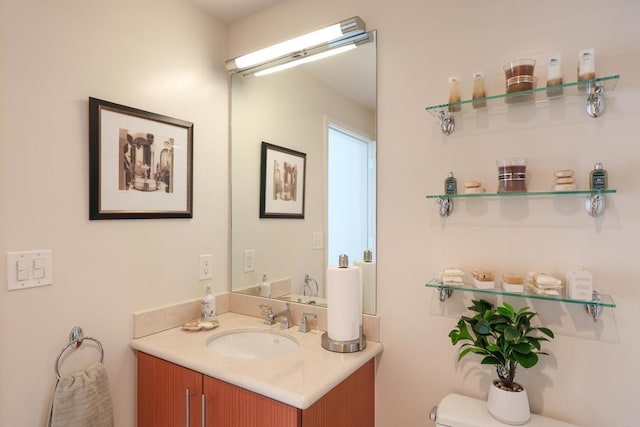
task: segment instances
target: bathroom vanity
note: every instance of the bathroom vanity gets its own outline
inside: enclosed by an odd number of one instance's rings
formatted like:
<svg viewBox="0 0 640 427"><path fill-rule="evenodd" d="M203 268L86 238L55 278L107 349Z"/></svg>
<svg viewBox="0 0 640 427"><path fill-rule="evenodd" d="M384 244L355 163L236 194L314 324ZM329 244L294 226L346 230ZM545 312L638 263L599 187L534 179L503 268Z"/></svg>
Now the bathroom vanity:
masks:
<svg viewBox="0 0 640 427"><path fill-rule="evenodd" d="M277 325L264 325L261 319L229 312L219 316L220 327L211 331L189 332L176 328L130 341L137 354L137 370L138 426L219 426L232 427L255 426L267 427L374 426L374 372L375 358L382 350L381 344L370 341L364 351L348 354L334 353L323 349L320 344L322 331L298 332L296 326L282 332ZM210 350L206 345L214 338L237 331L252 331L282 334L298 343L295 351L273 358L246 358L224 355Z"/></svg>

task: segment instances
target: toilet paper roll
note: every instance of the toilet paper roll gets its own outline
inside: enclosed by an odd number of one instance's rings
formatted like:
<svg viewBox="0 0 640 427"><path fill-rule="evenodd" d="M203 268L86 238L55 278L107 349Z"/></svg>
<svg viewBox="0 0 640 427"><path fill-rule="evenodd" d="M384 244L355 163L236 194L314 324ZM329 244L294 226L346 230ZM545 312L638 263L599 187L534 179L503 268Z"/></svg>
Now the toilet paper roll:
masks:
<svg viewBox="0 0 640 427"><path fill-rule="evenodd" d="M359 339L362 314L362 268L354 266L345 268L331 267L327 268L327 332L330 339L337 341L350 341Z"/></svg>
<svg viewBox="0 0 640 427"><path fill-rule="evenodd" d="M363 313L376 313L376 262L366 262L361 260L354 262L354 265L360 267L362 270L363 304Z"/></svg>

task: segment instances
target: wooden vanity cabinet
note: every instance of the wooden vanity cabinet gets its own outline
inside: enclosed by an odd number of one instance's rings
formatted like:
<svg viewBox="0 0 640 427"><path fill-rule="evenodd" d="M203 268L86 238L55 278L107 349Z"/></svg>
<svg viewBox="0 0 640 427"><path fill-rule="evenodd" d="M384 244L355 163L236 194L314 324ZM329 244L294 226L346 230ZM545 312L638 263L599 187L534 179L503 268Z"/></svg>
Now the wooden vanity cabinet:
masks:
<svg viewBox="0 0 640 427"><path fill-rule="evenodd" d="M259 427L302 427L300 410L296 408L228 383L203 375L204 391L206 402L205 427L216 427L220 426L237 427L247 427L252 426Z"/></svg>
<svg viewBox="0 0 640 427"><path fill-rule="evenodd" d="M137 420L138 427L222 427L374 427L374 360L369 361L310 407L302 410L225 382L207 376L138 351L137 356L138 407ZM187 406L190 415L187 423Z"/></svg>
<svg viewBox="0 0 640 427"><path fill-rule="evenodd" d="M138 351L137 356L137 427L182 426L194 427L200 425L202 385L202 374ZM189 423L187 423L187 411L189 415Z"/></svg>
<svg viewBox="0 0 640 427"><path fill-rule="evenodd" d="M374 427L375 421L375 408L374 404L375 396L374 361L373 358L342 382L336 386L310 407L302 411L302 427Z"/></svg>

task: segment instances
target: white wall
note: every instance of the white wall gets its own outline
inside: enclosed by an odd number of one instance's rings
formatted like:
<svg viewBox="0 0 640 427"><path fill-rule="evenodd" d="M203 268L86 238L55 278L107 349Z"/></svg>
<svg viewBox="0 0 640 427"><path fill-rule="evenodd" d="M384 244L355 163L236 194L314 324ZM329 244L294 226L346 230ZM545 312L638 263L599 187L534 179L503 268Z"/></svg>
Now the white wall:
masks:
<svg viewBox="0 0 640 427"><path fill-rule="evenodd" d="M382 317L382 341L385 347L377 375L377 425L381 427L433 425L426 420L429 409L448 393L455 391L482 398L493 372L472 361L458 365L447 335L456 320L433 314L434 292L423 285L444 265L456 265L468 269L480 263L501 270L562 272L582 265L594 272L596 289L613 295L619 307L606 313L615 319L602 323L583 322L583 307L535 303L535 307L567 316L592 339L560 335L548 347L552 355L528 372L519 372L518 378L529 388L532 410L585 426L630 426L640 424L635 387L640 375L635 363L640 355L635 316L639 309L635 241L640 230L637 167L638 86L634 80L640 68L638 17L640 5L627 1L539 1L527 11L509 1L476 2L457 0L444 2L405 0L390 2L382 0L289 1L230 26L230 57L359 14L371 29L378 29L378 259L379 313ZM595 47L597 74L622 74L618 88L608 96L608 113L597 120L586 118L580 98L534 108L494 110L476 120L460 121L457 133L447 139L439 133L438 124L423 110L426 105L446 102L448 92L447 77L461 75L463 93L470 93L472 74L480 69L486 73L489 93L502 92L502 64L515 57L533 56L543 62L548 55L563 53L565 80L573 81L578 50ZM583 189L594 161L602 161L609 171L611 186L618 189L603 220L593 221L582 212L582 200L521 201L515 206L493 200L475 207L481 214L461 202L450 221L441 221L435 212L435 201L426 200L424 195L439 192L448 171L453 169L460 180L479 178L492 190L496 182L495 159L513 156L530 157L531 189L548 188L554 169L574 168ZM617 337L611 342L597 338L600 333ZM541 205L543 218L533 214Z"/></svg>
<svg viewBox="0 0 640 427"><path fill-rule="evenodd" d="M43 424L54 381L52 365L72 326L77 324L104 343L118 426L134 425L135 360L128 346L132 312L199 296L203 283L197 281L197 258L200 253L214 253L214 291L225 289L227 272L227 101L225 59L281 39L357 14L379 32L378 219L379 311L385 348L377 376L377 426L427 426L426 413L444 394L454 391L482 397L490 372L470 363L459 366L446 336L454 320L430 314L433 292L423 285L442 265L488 263L520 270L545 269L552 273L577 264L595 272L597 288L615 296L616 343L560 336L549 346L553 357L521 376L531 391L533 410L586 426L634 426L640 422L635 389L640 351L635 328L640 296L635 265L635 238L638 234L637 155L638 85L633 82L640 66L637 21L640 5L625 0L539 1L530 14L514 8L511 1L475 2L459 0L444 2L364 0L292 1L230 27L229 56L226 52L225 28L182 1L128 2L3 0L1 17L0 210L0 252L50 248L55 252L55 284L50 287L7 293L4 254L0 266L0 425L30 426ZM190 220L88 221L87 99L92 96L195 122L194 218ZM437 192L450 168L460 177L477 176L488 183L494 177L493 160L511 155L529 155L539 178L560 167L575 167L582 181L596 159L604 162L619 193L609 199L612 206L604 222L588 223L578 210L566 214L577 226L527 226L537 218L506 226L504 212L479 216L482 225L441 223L424 194ZM584 119L579 100L554 112L544 109L511 114L491 113L486 130L472 121L461 126L468 130L444 139L424 109L427 104L445 101L449 75L469 76L482 67L497 91L501 64L514 56L564 53L567 79L573 71L572 59L579 49L596 47L598 74L620 73L623 79L609 98L609 112L599 120ZM512 242L527 242L512 251ZM558 306L572 314L580 311Z"/></svg>
<svg viewBox="0 0 640 427"><path fill-rule="evenodd" d="M53 363L74 324L83 327L86 335L98 338L103 344L118 426L135 426L135 357L127 345L132 333L132 312L199 297L206 282L198 281L199 254L214 254L212 287L215 293L226 290L227 274L228 116L227 74L224 68L227 46L226 27L186 1L123 1L67 0L63 1L3 0L0 4L1 87L0 124L0 351L0 426L43 426L55 381ZM194 122L194 199L192 219L88 221L88 100L90 96ZM54 286L7 292L5 252L52 248L54 257ZM62 373L73 371L73 357L63 362Z"/></svg>
<svg viewBox="0 0 640 427"><path fill-rule="evenodd" d="M373 134L375 127L375 117L368 109L330 88L307 72L296 68L284 72L258 78L243 79L240 75L234 77L232 106L231 110L233 147L231 151L233 167L232 234L232 282L235 290L257 285L265 273L270 281L289 276L292 280L292 292L300 293L306 273L316 279L321 287L319 295L325 295L323 290L325 263L324 258L325 250L314 250L311 245L313 233L325 229L326 219L325 181L327 119L337 120L344 125ZM261 146L262 141L306 153L305 219L259 219ZM248 249L255 250L255 271L244 273L243 252Z"/></svg>

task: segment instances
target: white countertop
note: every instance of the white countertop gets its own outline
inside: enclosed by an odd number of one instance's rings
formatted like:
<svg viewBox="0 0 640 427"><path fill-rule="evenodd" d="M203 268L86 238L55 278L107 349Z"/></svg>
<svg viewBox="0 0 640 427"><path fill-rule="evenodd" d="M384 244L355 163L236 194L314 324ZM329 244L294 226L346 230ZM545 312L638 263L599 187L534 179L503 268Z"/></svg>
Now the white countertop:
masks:
<svg viewBox="0 0 640 427"><path fill-rule="evenodd" d="M324 331L312 330L307 333L297 332L297 326L282 331L279 325L265 325L262 319L229 312L217 316L220 326L214 330L193 332L185 331L179 327L140 338L131 340L129 344L132 348L271 398L301 409L306 409L367 362L382 352L382 344L369 341L363 351L345 354L328 351L321 347L321 336ZM296 340L300 345L294 352L274 359L242 359L224 356L207 349L206 344L209 337L234 330L250 328L283 332Z"/></svg>

